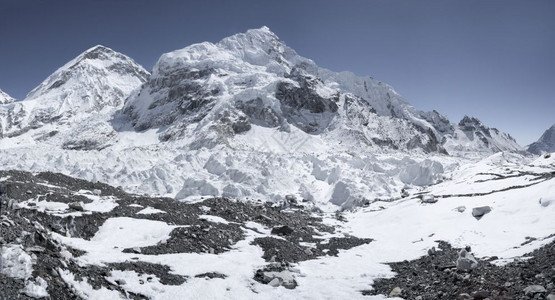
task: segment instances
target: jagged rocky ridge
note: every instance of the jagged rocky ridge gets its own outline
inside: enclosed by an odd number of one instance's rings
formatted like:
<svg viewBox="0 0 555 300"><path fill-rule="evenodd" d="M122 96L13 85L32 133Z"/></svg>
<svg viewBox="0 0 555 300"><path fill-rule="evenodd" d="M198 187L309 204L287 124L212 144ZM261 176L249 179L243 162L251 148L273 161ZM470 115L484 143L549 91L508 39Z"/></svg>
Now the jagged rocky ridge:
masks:
<svg viewBox="0 0 555 300"><path fill-rule="evenodd" d="M138 130L161 128L161 140L179 139L187 135L195 136L196 147L212 147L248 130L254 125L276 128L289 133L291 125L309 134L320 135L329 143L338 143L351 136L348 143L362 145L373 151L382 149L403 150L419 149L425 152L446 152L443 146L447 143L452 151L484 150L489 151L518 150L520 146L509 136L483 126L477 119L470 119L477 127L470 131L467 123L454 125L436 111L422 112L411 106L389 86L370 77L357 77L349 72L337 73L319 67L311 60L300 56L267 28L263 27L226 38L215 44L205 42L164 54L155 66L148 82L127 100L123 113L131 118L134 127ZM462 130L470 141L479 140L479 143L461 143L456 134L457 129Z"/></svg>
<svg viewBox="0 0 555 300"><path fill-rule="evenodd" d="M536 154L548 153L555 152L555 124L552 126L543 133L539 140L531 144L527 147L527 151Z"/></svg>
<svg viewBox="0 0 555 300"><path fill-rule="evenodd" d="M465 116L457 125L455 130L453 131L452 140L445 142L447 143L446 147L455 151L459 151L463 152L468 150L479 152L487 152L491 151L495 152L508 151L517 152L523 150L521 146L516 141L512 136L506 133L502 132L495 128L490 128L484 125L481 121L474 117Z"/></svg>

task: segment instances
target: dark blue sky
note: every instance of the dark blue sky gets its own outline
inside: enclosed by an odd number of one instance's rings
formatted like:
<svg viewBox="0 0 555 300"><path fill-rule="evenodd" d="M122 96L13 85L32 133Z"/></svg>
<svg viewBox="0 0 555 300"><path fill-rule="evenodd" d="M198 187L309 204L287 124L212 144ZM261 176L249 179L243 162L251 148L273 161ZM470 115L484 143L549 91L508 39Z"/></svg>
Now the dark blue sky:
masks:
<svg viewBox="0 0 555 300"><path fill-rule="evenodd" d="M313 60L319 65L335 71L349 70L359 75L369 75L390 84L416 107L425 110L436 109L457 123L465 114L478 117L487 125L511 133L523 146L535 140L555 122L555 1L463 0L412 1L385 0L375 1L224 1L66 0L0 0L0 89L19 99L59 67L91 46L102 44L130 56L149 70L161 54L198 42L207 41L215 42L229 35L266 25L300 54Z"/></svg>

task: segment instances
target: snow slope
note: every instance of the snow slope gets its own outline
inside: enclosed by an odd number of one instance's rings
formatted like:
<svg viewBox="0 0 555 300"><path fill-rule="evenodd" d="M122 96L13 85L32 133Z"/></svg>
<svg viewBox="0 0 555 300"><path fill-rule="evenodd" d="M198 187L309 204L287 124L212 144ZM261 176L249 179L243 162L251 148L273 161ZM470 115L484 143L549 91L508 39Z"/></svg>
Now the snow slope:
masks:
<svg viewBox="0 0 555 300"><path fill-rule="evenodd" d="M543 133L539 140L531 144L527 147L527 151L536 154L541 154L546 152L548 153L555 152L555 124L552 126Z"/></svg>
<svg viewBox="0 0 555 300"><path fill-rule="evenodd" d="M502 265L554 240L555 224L552 217L555 213L555 158L538 158L534 160L512 153L497 153L474 164L462 167L451 173L453 179L410 192L405 199L379 201L343 213L339 219L335 213L321 213L324 224L335 227L334 233L319 232L318 239L327 244L334 237L350 236L373 239L370 243L339 251L337 255L325 255L290 264L288 274L299 284L293 289L265 285L253 279L254 271L269 263L262 258L263 250L253 242L256 238L284 239L270 233L271 229L260 223L251 221L246 223L217 213L213 202L200 202L202 210L197 217L207 226L240 226L245 236L222 253L196 253L184 252L159 254L141 253L141 249L167 244L171 231L181 226L169 221L151 219L141 213L143 205L133 204L136 216L109 216L91 238L82 238L76 233L69 234L51 233L51 238L64 246L83 251L82 255L74 255L65 250L63 255L65 260L83 268L90 266L102 267L118 263L149 264L169 267L173 276L187 276L187 280L179 284L163 283L161 278L153 274L128 270L114 270L105 275L107 280L125 292L138 293L153 299L201 298L208 299L385 299L385 295L363 296L362 291L371 289L375 280L395 275L386 263L415 259L425 255L430 247L437 247L440 240L448 242L456 247L471 246L473 254L480 258L493 258L493 263ZM85 298L121 299L123 292L92 287L88 280L80 280L68 270L58 269L64 281ZM21 247L13 245L4 250L4 257L9 263L19 261L7 270L9 276L30 276L33 265ZM40 209L39 195L20 204L26 209ZM481 206L490 206L492 211L480 218L473 217L472 209ZM434 203L424 203L419 199L427 195L434 195L438 201ZM209 279L198 275L211 272L226 276ZM77 212L76 218L92 212ZM141 203L145 198L135 197L135 202ZM45 211L56 216L60 211ZM88 195L92 193L82 190L79 194ZM123 199L115 198L115 203L122 203ZM53 185L46 185L50 189L60 188ZM311 247L310 243L301 243L305 247ZM292 211L285 210L282 214L288 215ZM51 203L52 208L57 203L55 199ZM122 250L139 248L131 252Z"/></svg>

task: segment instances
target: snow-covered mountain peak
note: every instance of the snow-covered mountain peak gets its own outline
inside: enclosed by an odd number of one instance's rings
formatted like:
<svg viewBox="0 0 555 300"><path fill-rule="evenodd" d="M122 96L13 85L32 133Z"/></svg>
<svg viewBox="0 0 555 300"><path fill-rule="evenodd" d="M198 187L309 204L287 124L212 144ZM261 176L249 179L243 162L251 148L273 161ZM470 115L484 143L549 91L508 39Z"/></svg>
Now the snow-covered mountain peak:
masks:
<svg viewBox="0 0 555 300"><path fill-rule="evenodd" d="M465 115L459 122L459 126L461 127L476 128L485 128L485 127L481 121L475 117L473 117Z"/></svg>
<svg viewBox="0 0 555 300"><path fill-rule="evenodd" d="M512 136L506 133L502 132L495 128L491 128L483 124L478 118L467 116L465 115L454 129L453 134L449 136L444 144L448 152L457 152L464 154L476 155L477 153L507 151L522 151L523 149Z"/></svg>
<svg viewBox="0 0 555 300"><path fill-rule="evenodd" d="M483 140L486 145L490 142L484 138L492 138L492 134L498 134L496 135L502 134L498 129L485 126L480 120L474 117L470 117L465 115L458 124L458 127L464 132L477 134L479 138ZM512 142L517 142L509 135L503 133L506 137L506 138Z"/></svg>
<svg viewBox="0 0 555 300"><path fill-rule="evenodd" d="M16 101L16 99L15 99L6 93L4 91L0 90L0 105L4 104L8 104Z"/></svg>
<svg viewBox="0 0 555 300"><path fill-rule="evenodd" d="M72 123L68 120L75 117L81 118L91 113L106 112L113 111L120 108L131 92L143 84L149 78L149 73L130 58L109 48L99 45L91 48L82 53L58 69L27 95L26 99L0 111L0 118L3 124L1 134L11 136L17 135L44 125L54 123Z"/></svg>
<svg viewBox="0 0 555 300"><path fill-rule="evenodd" d="M527 150L532 153L536 154L540 154L545 152L552 153L550 152L555 152L555 124L548 129L543 133L539 140L529 145Z"/></svg>
<svg viewBox="0 0 555 300"><path fill-rule="evenodd" d="M137 87L137 82L144 82L150 74L130 58L105 46L97 45L85 51L57 70L38 86L28 94L25 100L29 100L42 97L50 100L54 98L62 101L72 96L81 96L79 101L75 104L79 103L89 107L100 106L105 102L109 104L113 104L113 97L109 97L105 99L106 94L99 91L113 84L122 92L118 94L128 93ZM74 89L85 91L86 94L75 95L71 92ZM89 86L96 90L97 95L90 95Z"/></svg>
<svg viewBox="0 0 555 300"><path fill-rule="evenodd" d="M267 65L271 60L281 64L286 64L290 67L298 63L300 58L294 50L290 48L273 33L267 26L257 29L251 29L244 33L239 33L221 40L217 45L233 53L237 56L250 63L256 65Z"/></svg>
<svg viewBox="0 0 555 300"><path fill-rule="evenodd" d="M238 33L231 36L225 38L220 41L219 44L223 45L231 43L236 42L240 44L240 48L247 48L251 46L255 46L259 48L267 48L273 44L278 43L284 45L284 43L279 40L278 36L274 33L266 26L260 27L262 28L250 29L243 33Z"/></svg>
<svg viewBox="0 0 555 300"><path fill-rule="evenodd" d="M245 33L239 33L223 39L217 43L205 42L195 44L162 55L153 70L153 76L157 77L176 72L184 68L193 68L201 70L210 69L228 69L239 73L251 71L255 67L263 67L265 71L282 75L290 71L292 67L301 63L314 65L311 60L299 56L294 50L290 48L265 26L261 28L249 30Z"/></svg>
<svg viewBox="0 0 555 300"><path fill-rule="evenodd" d="M347 136L350 141L345 144L355 144L365 149L369 146L376 151L420 149L424 151L445 153L444 144L448 144L451 151L490 151L514 150L520 148L510 136L499 133L496 129L489 129L475 118L466 117L461 122L460 136L467 134L466 140L461 144L455 133L456 125L437 112L424 112L415 108L402 98L391 86L369 77L359 77L350 72L335 72L319 67L311 60L300 56L265 26L228 37L217 43L203 42L164 54L156 64L149 82L138 92L130 97L122 111L131 118L134 127L138 130L161 127L161 140L193 139L195 145L212 145L226 143L236 135L248 132L256 125L288 133L293 126L308 134L321 136L331 144L342 143Z"/></svg>

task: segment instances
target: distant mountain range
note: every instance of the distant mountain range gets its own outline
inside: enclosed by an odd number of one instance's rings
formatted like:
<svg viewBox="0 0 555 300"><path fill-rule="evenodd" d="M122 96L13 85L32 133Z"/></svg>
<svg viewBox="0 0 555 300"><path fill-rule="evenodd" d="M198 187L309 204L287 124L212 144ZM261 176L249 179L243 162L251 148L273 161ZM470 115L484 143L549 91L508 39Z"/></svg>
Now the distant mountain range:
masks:
<svg viewBox="0 0 555 300"><path fill-rule="evenodd" d="M123 115L128 116L134 128L139 131L151 128L161 128L160 139L164 141L192 135L198 147L222 143L236 135L248 131L253 124L286 132L295 127L310 135L319 135L329 143L355 143L376 151L384 149L403 150L419 149L425 152L496 151L517 151L521 149L512 137L483 125L478 119L466 117L457 124L453 124L436 111L423 112L410 105L388 85L369 77L358 77L349 72L336 73L319 67L312 61L298 55L267 28L263 27L226 38L216 44L205 42L163 55L155 66L151 75L129 57L102 46L92 47L59 69L36 88L24 100L2 110L2 136L16 136L31 129L55 122L71 125L71 119L81 119L85 115L100 112L104 109L122 109ZM14 102L9 96L2 94L2 104ZM192 124L198 125L194 130L183 130Z"/></svg>

